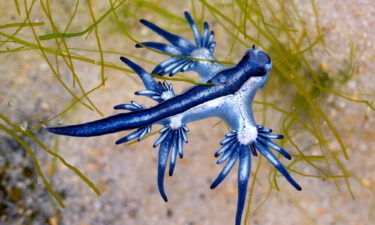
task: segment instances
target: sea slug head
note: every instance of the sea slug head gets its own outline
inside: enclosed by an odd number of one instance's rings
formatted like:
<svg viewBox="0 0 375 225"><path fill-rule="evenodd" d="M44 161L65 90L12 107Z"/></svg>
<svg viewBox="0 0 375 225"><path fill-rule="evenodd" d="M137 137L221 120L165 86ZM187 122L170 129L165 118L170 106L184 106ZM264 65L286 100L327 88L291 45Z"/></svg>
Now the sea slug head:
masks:
<svg viewBox="0 0 375 225"><path fill-rule="evenodd" d="M245 54L246 55L248 56L247 60L252 67L256 67L263 68L266 72L266 74L262 75L263 76L257 78L257 87L263 89L267 81L269 74L272 69L272 62L269 56L266 52L256 49L254 44L252 49L247 50Z"/></svg>
<svg viewBox="0 0 375 225"><path fill-rule="evenodd" d="M263 67L269 72L272 70L272 62L269 56L266 52L256 49L254 44L253 49L249 49L246 53L250 55L250 60L251 60L256 63L260 66Z"/></svg>
<svg viewBox="0 0 375 225"><path fill-rule="evenodd" d="M210 81L217 84L221 84L221 86L226 88L226 90L231 91L237 92L239 90L244 91L247 93L254 95L258 89L263 89L266 82L268 78L269 73L272 68L272 63L270 57L264 51L258 50L254 48L247 50L242 58L236 66L220 72L216 75Z"/></svg>

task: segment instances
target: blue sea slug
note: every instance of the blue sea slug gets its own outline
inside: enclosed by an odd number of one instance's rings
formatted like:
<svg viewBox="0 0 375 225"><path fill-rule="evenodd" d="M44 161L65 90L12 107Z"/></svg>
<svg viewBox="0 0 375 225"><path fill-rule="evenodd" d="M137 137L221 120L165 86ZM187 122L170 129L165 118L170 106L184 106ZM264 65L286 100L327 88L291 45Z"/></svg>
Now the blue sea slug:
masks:
<svg viewBox="0 0 375 225"><path fill-rule="evenodd" d="M213 189L219 185L238 161L238 198L235 224L240 225L246 198L251 165L251 155L256 156L260 153L298 190L302 190L271 150L275 150L287 159L291 159L291 155L270 139L282 139L282 135L272 133L272 130L256 124L253 114L252 103L257 90L264 87L272 68L272 63L268 54L254 47L246 51L241 60L234 66L225 66L217 62L213 55L215 49L214 32L209 30L209 26L205 21L202 34L189 14L185 11L185 16L194 33L195 44L184 38L169 32L146 20L141 20L141 23L167 40L170 44L154 42L145 42L137 44L136 47L146 47L155 49L172 55L172 57L156 66L152 72L153 74L174 76L178 72L195 71L200 75L202 81L211 85L196 85L179 94L175 93L171 84L158 82L147 72L138 65L126 58L121 56L121 60L139 75L147 89L134 94L148 97L158 102L154 106L146 107L133 101L128 104L115 105L114 109L127 111L98 120L82 124L59 127L50 127L46 129L54 134L82 137L90 137L128 130L136 130L117 141L116 145L136 139L141 140L150 133L154 124L159 124L163 126L159 137L154 144L154 148L159 145L157 181L161 197L168 202L163 183L169 157L169 175L172 176L178 157L183 158L183 144L188 142L187 134L189 130L186 124L210 117L218 117L230 126L231 130L220 143L222 147L215 153L215 157L220 157L217 164L226 163L219 175L213 182L210 188Z"/></svg>

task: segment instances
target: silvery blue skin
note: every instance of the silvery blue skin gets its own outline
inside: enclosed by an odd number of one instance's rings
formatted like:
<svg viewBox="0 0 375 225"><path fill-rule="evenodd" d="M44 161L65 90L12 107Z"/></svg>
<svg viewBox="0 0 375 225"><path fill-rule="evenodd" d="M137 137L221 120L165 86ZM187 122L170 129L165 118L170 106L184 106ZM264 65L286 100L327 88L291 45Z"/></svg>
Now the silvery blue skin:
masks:
<svg viewBox="0 0 375 225"><path fill-rule="evenodd" d="M133 101L129 104L123 104L113 107L118 110L126 110L130 112L121 113L98 120L82 124L47 128L52 133L69 136L88 137L135 129L132 133L117 141L116 145L136 139L141 140L150 132L153 124L159 124L163 126L160 132L160 137L154 142L154 147L160 145L158 156L158 177L157 181L160 193L163 199L167 201L163 183L166 166L169 158L169 175L172 177L178 155L183 158L183 144L188 142L187 134L189 130L185 124L210 117L217 117L225 121L232 129L220 143L222 147L215 153L215 157L220 157L217 164L227 162L221 172L211 185L211 189L217 187L227 175L238 159L238 198L235 224L240 225L245 203L251 164L251 154L257 157L257 152L261 153L297 190L301 189L270 149L277 151L287 159L292 159L288 153L270 139L282 139L282 135L272 134L272 130L256 124L252 113L252 102L258 89L263 89L272 68L271 60L265 52L253 48L246 51L243 57L237 65L229 67L217 63L213 55L216 44L214 40L214 35L205 21L202 35L189 13L185 12L185 16L194 33L195 45L184 38L165 30L146 20L140 20L143 24L170 42L172 45L154 42L144 42L136 45L136 47L149 47L173 55L172 57L156 66L152 73L160 75L168 74L172 76L178 72L195 71L200 75L203 82L211 83L213 85L198 85L190 88L178 95L174 93L172 84L156 82L153 77L139 66L126 58L121 56L121 60L137 73L144 83L146 90L137 92L135 94L149 97L158 102L158 104L148 108Z"/></svg>

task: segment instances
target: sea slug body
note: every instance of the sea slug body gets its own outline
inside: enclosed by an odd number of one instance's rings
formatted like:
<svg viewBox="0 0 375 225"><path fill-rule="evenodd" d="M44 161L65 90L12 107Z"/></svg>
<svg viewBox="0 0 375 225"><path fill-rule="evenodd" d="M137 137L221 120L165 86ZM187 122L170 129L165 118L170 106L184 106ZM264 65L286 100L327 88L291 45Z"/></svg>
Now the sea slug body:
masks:
<svg viewBox="0 0 375 225"><path fill-rule="evenodd" d="M172 57L156 66L152 72L153 74L174 76L178 72L195 71L200 75L202 82L206 82L211 85L196 85L179 94L175 93L171 84L164 82L156 82L152 76L142 68L127 58L121 57L122 61L138 74L147 89L134 94L148 97L158 102L154 106L146 107L133 101L128 104L115 105L114 109L129 111L87 123L60 127L50 127L46 130L56 134L71 136L86 137L102 135L127 130L136 130L117 141L116 145L136 139L139 141L152 131L152 125L159 124L163 126L159 138L154 142L154 147L159 146L157 183L163 200L168 201L164 188L164 174L169 160L169 175L172 176L178 157L183 158L183 144L188 142L188 123L211 117L217 117L223 120L232 130L225 135L224 139L220 142L221 148L215 153L215 157L220 157L216 164L226 163L218 176L211 185L211 189L216 188L224 179L238 160L238 197L235 224L240 225L245 204L251 165L251 155L255 156L259 153L265 157L297 190L302 190L271 150L272 149L288 159L292 159L290 155L271 139L282 139L282 135L272 134L272 130L255 123L252 107L252 102L258 89L263 89L272 68L272 63L268 54L254 47L246 51L242 59L234 66L225 66L218 63L213 55L216 45L214 38L214 32L210 30L208 23L203 23L203 33L201 33L189 13L185 11L185 16L194 33L195 44L184 38L169 32L146 20L141 20L141 23L171 43L145 42L136 44L136 48L147 47L173 55Z"/></svg>

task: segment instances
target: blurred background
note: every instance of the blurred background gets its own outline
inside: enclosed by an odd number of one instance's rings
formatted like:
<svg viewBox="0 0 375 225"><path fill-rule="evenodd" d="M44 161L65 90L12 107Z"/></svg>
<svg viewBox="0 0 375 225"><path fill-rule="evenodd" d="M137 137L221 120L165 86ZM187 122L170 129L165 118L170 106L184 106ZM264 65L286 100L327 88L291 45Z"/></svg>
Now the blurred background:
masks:
<svg viewBox="0 0 375 225"><path fill-rule="evenodd" d="M217 44L215 56L226 64L235 64L253 44L270 54L273 61L273 70L264 91L258 91L254 105L256 121L286 136L279 143L292 154L292 161L281 159L304 190L297 192L260 156L253 158L252 173L243 223L247 225L290 224L358 225L375 224L375 159L374 152L375 48L375 2L370 0L342 1L312 0L308 1L286 0L225 0L209 1L201 0L181 1L141 0L127 1L115 0L101 1L83 0L59 1L37 0L0 1L2 12L0 20L0 225L49 224L99 225L103 224L148 225L221 225L234 224L237 196L237 176L235 168L217 189L210 191L209 186L221 169L213 156L228 128L219 119L210 119L189 124L189 142L185 147L185 158L178 161L174 176L165 178L165 186L170 201L166 204L160 197L156 186L157 150L151 147L158 135L152 135L141 142L119 145L113 143L127 132L92 138L62 137L45 132L44 127L81 123L114 114L113 106L133 100L151 107L154 102L133 94L144 89L138 77L118 60L121 55L128 57L149 71L169 57L148 49L135 49L134 44L144 41L166 42L157 35L139 23L139 19L147 19L168 30L193 41L193 34L183 16L184 11L189 11L200 27L206 20L214 31ZM193 73L177 74L171 81L177 93L199 81L199 77Z"/></svg>

